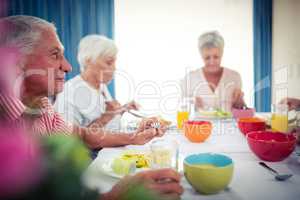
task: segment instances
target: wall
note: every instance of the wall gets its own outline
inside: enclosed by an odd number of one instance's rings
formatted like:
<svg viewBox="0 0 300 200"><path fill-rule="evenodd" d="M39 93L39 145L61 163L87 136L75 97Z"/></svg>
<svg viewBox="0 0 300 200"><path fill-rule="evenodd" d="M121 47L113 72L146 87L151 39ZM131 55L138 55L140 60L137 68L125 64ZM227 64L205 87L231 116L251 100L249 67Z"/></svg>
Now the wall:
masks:
<svg viewBox="0 0 300 200"><path fill-rule="evenodd" d="M225 37L225 49L222 65L236 70L241 74L243 81L243 87L248 105L253 105L253 97L252 93L253 81L253 44L252 13L252 0L175 0L125 0L115 0L115 37L119 50L117 65L118 71L116 74L116 91L117 99L124 103L132 99L139 101L145 109L155 112L174 114L177 109L175 101L177 97L177 90L176 85L178 81L183 78L187 70L201 67L203 64L198 51L197 44L198 36L202 33L209 30L218 30Z"/></svg>
<svg viewBox="0 0 300 200"><path fill-rule="evenodd" d="M300 31L300 0L274 0L273 3L273 68L273 79L272 100L274 104L279 101L283 98L288 96L300 98Z"/></svg>

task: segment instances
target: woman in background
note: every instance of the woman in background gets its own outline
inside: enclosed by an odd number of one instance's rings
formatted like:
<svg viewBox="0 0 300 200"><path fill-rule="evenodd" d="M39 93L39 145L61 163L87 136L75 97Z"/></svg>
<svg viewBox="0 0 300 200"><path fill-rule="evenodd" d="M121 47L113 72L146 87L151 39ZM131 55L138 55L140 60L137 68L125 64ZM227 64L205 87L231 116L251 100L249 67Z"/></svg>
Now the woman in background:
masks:
<svg viewBox="0 0 300 200"><path fill-rule="evenodd" d="M97 122L98 125L107 129L116 131L120 129L120 119L122 114L129 109L137 109L138 105L134 102L121 106L120 103L112 98L107 86L112 79L115 71L115 65L117 53L117 48L115 44L112 40L100 35L88 35L81 39L78 49L78 54L77 56L80 67L81 73L65 83L63 92L59 94L56 100L55 105L56 110L63 116L65 120L77 125L88 126L93 123Z"/></svg>
<svg viewBox="0 0 300 200"><path fill-rule="evenodd" d="M199 51L205 65L199 69L192 71L184 77L182 83L183 97L193 98L195 101L195 106L197 110L201 109L206 110L217 109L221 109L225 111L229 111L233 108L242 108L245 104L243 99L242 84L241 78L239 73L226 67L221 66L224 47L224 39L217 31L207 32L199 36L198 45Z"/></svg>

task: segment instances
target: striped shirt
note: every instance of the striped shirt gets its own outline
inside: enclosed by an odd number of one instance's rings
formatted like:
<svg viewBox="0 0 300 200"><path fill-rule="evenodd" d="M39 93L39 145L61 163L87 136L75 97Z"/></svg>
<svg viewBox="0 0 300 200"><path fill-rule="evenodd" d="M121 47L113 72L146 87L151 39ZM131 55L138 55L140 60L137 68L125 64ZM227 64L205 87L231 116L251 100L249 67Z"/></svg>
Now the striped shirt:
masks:
<svg viewBox="0 0 300 200"><path fill-rule="evenodd" d="M25 128L29 128L32 133L42 135L50 135L57 134L72 135L72 125L66 123L60 115L56 112L54 110L48 98L44 96L41 100L41 104L40 109L34 110L28 108L17 98L13 96L8 95L4 95L0 93L0 103L1 117L7 121L11 125L16 126L20 126ZM37 113L32 113L33 110Z"/></svg>

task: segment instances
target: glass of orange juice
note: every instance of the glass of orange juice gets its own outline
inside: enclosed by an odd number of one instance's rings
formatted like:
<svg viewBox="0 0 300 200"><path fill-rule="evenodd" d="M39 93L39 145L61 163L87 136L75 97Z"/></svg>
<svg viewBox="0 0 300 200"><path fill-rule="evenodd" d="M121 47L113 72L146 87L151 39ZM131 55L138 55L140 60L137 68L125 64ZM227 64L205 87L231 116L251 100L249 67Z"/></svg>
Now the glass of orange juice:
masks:
<svg viewBox="0 0 300 200"><path fill-rule="evenodd" d="M191 113L190 112L192 104L191 99L192 98L187 97L185 97L181 99L179 111L178 109L177 113L177 127L178 129L182 129L185 121L187 121L189 118Z"/></svg>
<svg viewBox="0 0 300 200"><path fill-rule="evenodd" d="M275 105L276 104L272 105L272 112L271 123L271 127L273 131L286 132L288 131L288 106L285 104L281 104Z"/></svg>
<svg viewBox="0 0 300 200"><path fill-rule="evenodd" d="M182 129L183 127L184 122L188 120L189 118L189 112L187 111L178 111L177 114L177 127L178 129Z"/></svg>

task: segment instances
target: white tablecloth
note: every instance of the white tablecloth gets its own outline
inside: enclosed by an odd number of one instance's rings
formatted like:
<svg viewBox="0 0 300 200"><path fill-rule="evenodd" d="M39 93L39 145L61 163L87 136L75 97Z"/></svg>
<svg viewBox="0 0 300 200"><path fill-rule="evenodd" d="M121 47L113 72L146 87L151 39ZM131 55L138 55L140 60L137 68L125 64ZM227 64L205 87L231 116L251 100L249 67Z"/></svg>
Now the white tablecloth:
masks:
<svg viewBox="0 0 300 200"><path fill-rule="evenodd" d="M250 150L247 144L247 140L240 132L237 128L234 121L215 121L212 135L203 143L190 143L180 131L168 131L164 137L177 140L180 145L180 170L182 170L182 160L188 155L196 153L208 152L221 153L226 155L232 158L234 162L234 175L232 181L227 189L216 194L212 195L203 195L196 192L187 182L183 176L181 183L184 188L184 193L182 199L192 200L200 199L204 200L207 199L224 200L228 199L233 200L265 200L269 199L276 200L300 200L300 158L295 152L288 158L281 162L265 162L281 173L292 173L294 177L284 182L280 182L275 180L273 175L258 164L259 160ZM100 170L99 165L102 161L117 155L126 149L139 149L143 150L149 148L149 145L137 146L130 146L115 148L105 148L99 152L98 156L91 164L87 170L84 179L85 183L92 188L96 188L102 192L109 191L118 180L105 174Z"/></svg>

